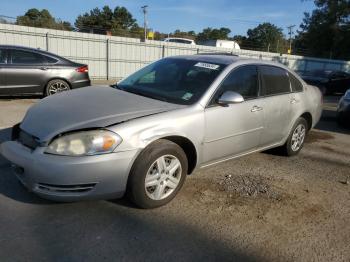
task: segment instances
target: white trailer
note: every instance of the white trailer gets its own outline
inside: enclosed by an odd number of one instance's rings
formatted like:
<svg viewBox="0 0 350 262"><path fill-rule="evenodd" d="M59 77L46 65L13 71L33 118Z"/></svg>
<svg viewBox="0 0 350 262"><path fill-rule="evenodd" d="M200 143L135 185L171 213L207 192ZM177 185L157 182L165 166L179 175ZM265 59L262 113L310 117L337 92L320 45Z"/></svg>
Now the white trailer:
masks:
<svg viewBox="0 0 350 262"><path fill-rule="evenodd" d="M206 40L208 41L203 41L198 44L209 46L212 46L217 47L231 49L240 49L240 47L238 43L234 41L228 40Z"/></svg>

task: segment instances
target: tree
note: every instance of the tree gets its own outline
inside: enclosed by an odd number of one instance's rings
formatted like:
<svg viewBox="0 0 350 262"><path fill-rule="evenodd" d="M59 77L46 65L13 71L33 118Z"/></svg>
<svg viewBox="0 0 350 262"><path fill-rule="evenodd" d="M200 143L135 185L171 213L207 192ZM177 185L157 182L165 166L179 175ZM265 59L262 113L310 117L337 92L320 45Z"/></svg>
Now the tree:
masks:
<svg viewBox="0 0 350 262"><path fill-rule="evenodd" d="M190 39L194 40L196 37L196 33L193 31L182 31L178 29L173 32L174 33L169 34L169 36L173 37L177 37Z"/></svg>
<svg viewBox="0 0 350 262"><path fill-rule="evenodd" d="M220 39L221 40L225 40L229 38L229 33L230 35L231 31L229 28L222 27L219 29L213 29L208 27L208 28L203 29L203 31L197 34L196 41L199 42L209 40L216 40Z"/></svg>
<svg viewBox="0 0 350 262"><path fill-rule="evenodd" d="M280 50L278 50L285 42L282 28L280 28L270 23L263 23L261 24L260 24L256 27L247 31L247 35L248 37L249 38L245 39L245 43L257 49L270 50L268 51L280 52Z"/></svg>
<svg viewBox="0 0 350 262"><path fill-rule="evenodd" d="M33 8L34 9L30 9L22 16L18 16L16 20L16 24L21 25L35 27L36 27L65 30L72 30L72 27L70 23L66 21L62 21L54 18L50 13L48 10L44 9L40 11L40 10Z"/></svg>
<svg viewBox="0 0 350 262"><path fill-rule="evenodd" d="M95 8L88 13L82 14L84 15L79 15L75 22L75 26L79 29L92 29L96 28L112 32L112 34L117 35L121 35L126 36L136 32L139 33L140 29L138 25L130 12L124 7L117 6L113 11L109 6L105 6L101 9Z"/></svg>
<svg viewBox="0 0 350 262"><path fill-rule="evenodd" d="M307 49L309 55L328 58L350 59L350 52L349 48L350 42L350 1L346 0L315 0L316 9L311 13L305 13L303 21L298 32L298 36L296 38L296 47L302 49Z"/></svg>

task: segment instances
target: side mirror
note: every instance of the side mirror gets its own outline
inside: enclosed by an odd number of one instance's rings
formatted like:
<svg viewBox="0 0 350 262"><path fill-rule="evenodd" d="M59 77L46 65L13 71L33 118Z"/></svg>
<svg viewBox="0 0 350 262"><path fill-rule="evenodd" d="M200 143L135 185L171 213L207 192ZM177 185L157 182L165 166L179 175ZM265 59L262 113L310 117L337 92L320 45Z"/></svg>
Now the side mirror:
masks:
<svg viewBox="0 0 350 262"><path fill-rule="evenodd" d="M244 100L243 96L236 92L230 91L225 91L218 100L218 104L222 105L235 104L244 102Z"/></svg>

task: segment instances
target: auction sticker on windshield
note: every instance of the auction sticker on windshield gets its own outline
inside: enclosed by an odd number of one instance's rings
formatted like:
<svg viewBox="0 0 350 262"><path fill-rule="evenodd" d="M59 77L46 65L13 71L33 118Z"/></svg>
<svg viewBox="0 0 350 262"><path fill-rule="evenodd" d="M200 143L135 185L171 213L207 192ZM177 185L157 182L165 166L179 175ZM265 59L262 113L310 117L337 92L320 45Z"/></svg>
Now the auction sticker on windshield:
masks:
<svg viewBox="0 0 350 262"><path fill-rule="evenodd" d="M213 64L201 62L199 62L193 66L204 68L215 70L216 70L221 66L219 65Z"/></svg>

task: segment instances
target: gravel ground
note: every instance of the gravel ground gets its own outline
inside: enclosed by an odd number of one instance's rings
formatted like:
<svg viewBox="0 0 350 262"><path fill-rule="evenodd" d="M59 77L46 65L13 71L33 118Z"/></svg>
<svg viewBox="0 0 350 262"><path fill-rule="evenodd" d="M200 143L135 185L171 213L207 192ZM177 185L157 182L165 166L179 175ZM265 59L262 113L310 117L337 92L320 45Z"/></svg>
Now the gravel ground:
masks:
<svg viewBox="0 0 350 262"><path fill-rule="evenodd" d="M278 156L273 152L257 153L200 170L195 174L189 177L179 195L167 206L153 210L139 210L125 200L111 201L97 201L59 204L43 200L27 192L10 173L9 164L0 157L0 261L90 261L103 260L134 261L193 261L197 260L212 261L350 261L350 131L337 127L334 117L334 97L326 101L324 115L318 127L311 131L304 148L298 156L290 158ZM28 107L35 100L29 99L0 101L0 125L7 126L19 121ZM0 139L6 139L6 130L1 130Z"/></svg>

